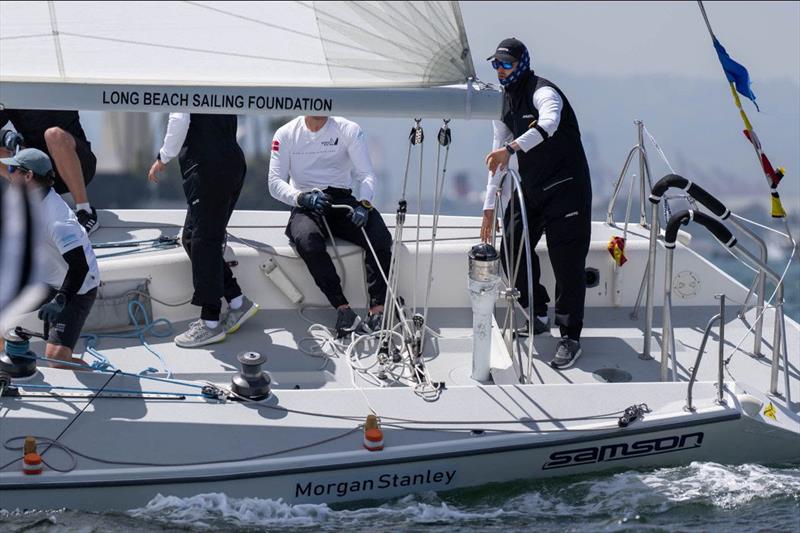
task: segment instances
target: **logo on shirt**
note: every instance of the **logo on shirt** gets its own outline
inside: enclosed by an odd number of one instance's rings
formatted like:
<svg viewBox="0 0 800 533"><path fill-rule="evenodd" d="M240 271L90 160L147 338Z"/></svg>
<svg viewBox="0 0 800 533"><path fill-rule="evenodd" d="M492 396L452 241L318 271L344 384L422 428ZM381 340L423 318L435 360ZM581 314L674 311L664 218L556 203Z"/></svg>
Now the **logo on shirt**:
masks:
<svg viewBox="0 0 800 533"><path fill-rule="evenodd" d="M338 137L336 138L330 138L329 140L325 141L321 141L322 146L337 146L339 141Z"/></svg>
<svg viewBox="0 0 800 533"><path fill-rule="evenodd" d="M274 152L279 152L280 144L281 143L277 140L273 140L271 150Z"/></svg>

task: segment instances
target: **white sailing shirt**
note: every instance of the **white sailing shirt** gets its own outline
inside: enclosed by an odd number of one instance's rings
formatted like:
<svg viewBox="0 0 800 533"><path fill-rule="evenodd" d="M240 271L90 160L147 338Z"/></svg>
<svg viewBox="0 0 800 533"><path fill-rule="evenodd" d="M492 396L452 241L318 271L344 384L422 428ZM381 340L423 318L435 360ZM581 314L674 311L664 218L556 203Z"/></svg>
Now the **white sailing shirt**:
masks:
<svg viewBox="0 0 800 533"><path fill-rule="evenodd" d="M563 100L555 89L546 86L538 89L533 93L533 104L540 114L537 123L550 137L555 133L560 122L560 116L563 105ZM493 140L492 151L496 150L506 143L516 142L523 152L527 152L545 140L536 128L531 128L517 138L513 139L513 134L502 120L493 120ZM487 182L486 195L483 210L495 209L495 198L502 172L498 171L495 175L489 173ZM510 197L510 186L504 183L503 198L503 203L507 202ZM509 162L509 167L518 170L518 163L516 155L512 155Z"/></svg>
<svg viewBox="0 0 800 533"><path fill-rule="evenodd" d="M80 289L77 294L84 294L98 286L100 282L99 271L95 255L85 229L81 226L72 210L54 190L50 189L42 201L42 209L41 214L45 230L45 257L43 263L43 281L52 287L57 289L62 286L68 270L68 266L62 255L75 248L82 247L89 270Z"/></svg>
<svg viewBox="0 0 800 533"><path fill-rule="evenodd" d="M167 129L161 149L159 151L160 160L165 164L169 163L173 158L177 157L185 141L190 125L190 113L170 113Z"/></svg>
<svg viewBox="0 0 800 533"><path fill-rule="evenodd" d="M376 184L376 178L368 152L364 133L358 124L341 117L329 117L324 126L317 132L311 132L305 124L304 117L300 116L278 129L273 137L268 178L269 190L273 197L286 204L296 207L298 194L317 188L323 190L328 187L352 188L353 179L360 184L358 194L353 194L360 200L372 201Z"/></svg>

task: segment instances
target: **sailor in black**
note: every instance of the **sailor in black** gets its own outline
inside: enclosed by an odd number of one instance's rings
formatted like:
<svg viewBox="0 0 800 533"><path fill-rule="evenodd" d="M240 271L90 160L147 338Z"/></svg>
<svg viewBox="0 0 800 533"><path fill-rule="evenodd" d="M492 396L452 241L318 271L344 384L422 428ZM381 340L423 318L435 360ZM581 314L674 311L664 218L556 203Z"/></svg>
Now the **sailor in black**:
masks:
<svg viewBox="0 0 800 533"><path fill-rule="evenodd" d="M201 306L200 320L191 323L189 330L175 338L175 344L184 347L196 347L223 341L228 333L235 333L243 323L257 312L259 306L245 297L223 255L227 226L242 188L246 172L245 157L236 139L237 117L233 115L171 113L163 145L147 177L152 182L158 182L158 173L165 169L167 163L177 155L183 177L183 186L188 206L181 241L191 261L194 291L191 304ZM223 296L228 303L227 313L221 316Z"/></svg>
<svg viewBox="0 0 800 533"><path fill-rule="evenodd" d="M486 159L490 173L481 234L483 241L489 240L494 219L494 201L501 173L497 171L507 167L512 155L516 155L523 190L531 246L535 247L544 232L556 281L555 296L555 322L560 328L561 337L551 366L561 369L570 367L581 354L580 338L583 322L585 291L585 262L589 247L591 228L591 183L588 165L582 144L578 122L569 101L555 84L537 75L530 68L529 54L524 44L515 38L502 40L490 59L504 90L502 120L494 122L494 147ZM534 252L532 265L534 293L533 311L530 315L536 334L549 332L547 313L548 294L540 279L540 264ZM512 226L517 243L514 248L524 254L523 227L516 196L509 201L514 202L514 220L510 220L510 206L505 210L504 235L509 234ZM522 267L515 281L522 307L529 308L527 270Z"/></svg>
<svg viewBox="0 0 800 533"><path fill-rule="evenodd" d="M95 175L97 161L80 123L78 111L60 111L0 109L0 128L10 121L16 131L8 129L0 130L0 156L9 157L19 148L36 148L49 156L54 164L55 179L53 187L58 194L70 192L76 205L76 217L89 235L99 228L97 212L90 204L86 188ZM0 169L0 174L7 178L5 169Z"/></svg>

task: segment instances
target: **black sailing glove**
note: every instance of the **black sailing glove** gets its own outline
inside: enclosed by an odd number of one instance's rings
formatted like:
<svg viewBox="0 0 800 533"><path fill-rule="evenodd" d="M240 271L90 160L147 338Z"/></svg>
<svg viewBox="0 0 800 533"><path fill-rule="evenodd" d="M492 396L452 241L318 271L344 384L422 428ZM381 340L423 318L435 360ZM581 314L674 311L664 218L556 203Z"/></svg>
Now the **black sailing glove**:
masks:
<svg viewBox="0 0 800 533"><path fill-rule="evenodd" d="M350 219L355 226L359 228L364 227L368 219L369 215L369 211L366 207L362 206L357 206L350 215Z"/></svg>
<svg viewBox="0 0 800 533"><path fill-rule="evenodd" d="M65 294L62 292L58 292L52 300L41 307L38 312L38 318L43 321L48 323L55 322L58 316L63 310L66 304L67 299Z"/></svg>
<svg viewBox="0 0 800 533"><path fill-rule="evenodd" d="M330 196L321 191L313 191L311 192L305 192L300 194L297 202L299 206L314 212L315 213L321 215L327 212L331 205L331 200Z"/></svg>
<svg viewBox="0 0 800 533"><path fill-rule="evenodd" d="M0 130L0 144L4 148L12 152L16 152L17 148L21 147L24 143L24 138L17 132L10 130Z"/></svg>

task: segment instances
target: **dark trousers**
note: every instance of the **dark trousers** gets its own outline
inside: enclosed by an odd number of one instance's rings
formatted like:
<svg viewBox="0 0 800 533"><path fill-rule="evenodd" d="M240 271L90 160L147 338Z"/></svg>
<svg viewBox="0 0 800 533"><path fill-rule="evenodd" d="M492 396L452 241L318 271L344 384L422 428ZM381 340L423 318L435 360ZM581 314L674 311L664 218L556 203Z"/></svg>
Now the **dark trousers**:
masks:
<svg viewBox="0 0 800 533"><path fill-rule="evenodd" d="M243 161L239 163L234 161L216 166L192 165L184 174L183 186L188 206L182 237L182 242L191 262L194 292L191 304L201 306L201 318L205 320L220 320L221 298L225 297L228 302L242 294L230 268L225 262L223 256L227 225L239 196L243 184L246 168Z"/></svg>
<svg viewBox="0 0 800 533"><path fill-rule="evenodd" d="M326 250L327 230L321 216L303 208L295 207L292 211L286 230L286 234L307 266L315 282L334 308L348 303L343 293L340 280L330 256ZM342 209L331 209L325 216L333 236L344 239L357 245L366 250L366 278L370 300L370 307L384 304L387 288L374 257L370 250L361 230L350 221L349 211ZM364 228L379 260L383 272L387 275L390 266L392 241L391 236L379 212L373 208ZM359 205L348 189L329 188L324 191L331 195L333 204Z"/></svg>
<svg viewBox="0 0 800 533"><path fill-rule="evenodd" d="M586 284L585 279L585 264L591 237L591 183L587 175L553 179L540 186L527 186L523 175L523 193L527 215L530 242L532 249L536 246L544 231L549 255L555 278L555 323L560 326L561 335L579 341L583 323ZM513 248L523 254L515 284L520 293L520 305L529 309L528 292L528 279L526 266L522 219L517 196L513 196L505 212L503 241L501 245L501 257L505 270L509 272L505 259L506 239L510 239L513 231L514 241L518 244ZM546 289L540 282L541 270L538 256L533 252L532 257L533 293L533 314L544 317L547 313L547 305L550 300ZM510 204L513 204L514 217L512 222Z"/></svg>

